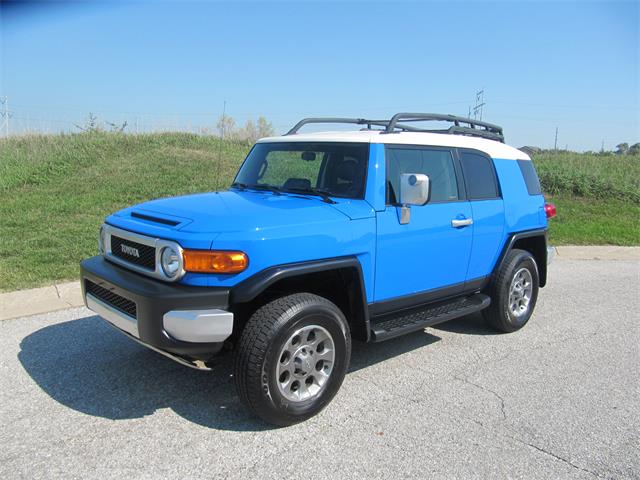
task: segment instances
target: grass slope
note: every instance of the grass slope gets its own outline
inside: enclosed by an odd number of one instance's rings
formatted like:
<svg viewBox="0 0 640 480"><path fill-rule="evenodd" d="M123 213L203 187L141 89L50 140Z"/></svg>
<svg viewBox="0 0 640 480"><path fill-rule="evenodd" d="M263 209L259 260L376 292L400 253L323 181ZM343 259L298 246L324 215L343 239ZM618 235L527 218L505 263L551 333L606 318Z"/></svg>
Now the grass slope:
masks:
<svg viewBox="0 0 640 480"><path fill-rule="evenodd" d="M556 204L558 211L558 217L550 222L550 236L553 243L560 245L566 244L587 245L602 244L625 245L640 245L640 155L630 156L587 154L547 151L534 156L534 162L547 198Z"/></svg>
<svg viewBox="0 0 640 480"><path fill-rule="evenodd" d="M0 142L0 290L14 290L77 277L80 260L97 253L97 232L105 216L121 208L149 199L226 187L248 150L248 146L226 142L222 145L217 138L183 134L115 135L107 133L54 136L39 136L12 138ZM221 180L217 182L219 170Z"/></svg>
<svg viewBox="0 0 640 480"><path fill-rule="evenodd" d="M153 198L226 188L249 148L247 144L220 142L217 138L178 133L131 135L95 133L70 135L17 137L0 141L0 290L4 291L37 286L54 281L77 278L79 260L96 253L98 228L106 215L123 207ZM640 245L640 201L639 197L640 157L607 157L559 153L545 153L536 157L535 162L545 189L557 204L559 215L551 224L551 239L557 244L603 244Z"/></svg>

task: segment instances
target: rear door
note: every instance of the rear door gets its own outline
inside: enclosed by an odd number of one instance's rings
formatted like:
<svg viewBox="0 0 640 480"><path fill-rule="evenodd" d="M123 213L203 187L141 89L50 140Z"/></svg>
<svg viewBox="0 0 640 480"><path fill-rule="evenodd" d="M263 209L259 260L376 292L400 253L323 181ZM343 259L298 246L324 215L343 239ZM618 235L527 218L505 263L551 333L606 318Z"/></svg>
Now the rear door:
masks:
<svg viewBox="0 0 640 480"><path fill-rule="evenodd" d="M503 237L505 221L504 212L504 206L493 160L484 153L474 150L459 149L458 153L463 172L467 196L470 203L473 222L473 240L468 271L466 276L467 288L474 288L482 283L483 279L490 274L499 254Z"/></svg>
<svg viewBox="0 0 640 480"><path fill-rule="evenodd" d="M385 210L377 213L377 241L375 287L375 303L409 296L408 303L430 300L438 296L455 294L463 289L471 250L472 229L468 221L471 217L471 205L464 199L462 174L452 149L435 147L396 145L387 145L385 149L387 197ZM409 224L400 224L400 207L398 203L400 176L404 173L422 173L430 176L431 198L425 206L411 206L411 216Z"/></svg>

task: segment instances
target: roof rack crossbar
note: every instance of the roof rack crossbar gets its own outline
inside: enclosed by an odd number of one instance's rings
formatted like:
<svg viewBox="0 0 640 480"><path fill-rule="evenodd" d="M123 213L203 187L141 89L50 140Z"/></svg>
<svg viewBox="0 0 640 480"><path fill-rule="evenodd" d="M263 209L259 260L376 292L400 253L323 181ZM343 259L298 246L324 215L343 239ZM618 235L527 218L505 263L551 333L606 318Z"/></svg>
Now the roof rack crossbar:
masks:
<svg viewBox="0 0 640 480"><path fill-rule="evenodd" d="M334 124L348 124L367 125L367 129L371 129L371 126L376 126L387 127L388 120L371 120L360 118L327 117L319 117L315 118L304 118L291 128L285 135L291 135L296 134L301 127L308 124L317 124L321 123Z"/></svg>
<svg viewBox="0 0 640 480"><path fill-rule="evenodd" d="M504 143L504 137L502 127L490 123L452 115L421 113L397 113L389 120L372 120L360 118L325 117L303 119L284 135L295 135L303 125L324 123L366 125L367 129L371 130L372 126L383 127L382 133L389 134L403 132L418 132L465 135L485 138ZM419 121L440 121L449 122L454 125L444 129L426 129L405 123Z"/></svg>
<svg viewBox="0 0 640 480"><path fill-rule="evenodd" d="M497 134L502 135L503 131L502 127L490 123L468 118L460 117L452 115L423 113L396 113L388 123L385 133L393 133L399 122L430 121L444 121L454 123L454 127L460 127L460 122L469 126L465 128L485 130Z"/></svg>

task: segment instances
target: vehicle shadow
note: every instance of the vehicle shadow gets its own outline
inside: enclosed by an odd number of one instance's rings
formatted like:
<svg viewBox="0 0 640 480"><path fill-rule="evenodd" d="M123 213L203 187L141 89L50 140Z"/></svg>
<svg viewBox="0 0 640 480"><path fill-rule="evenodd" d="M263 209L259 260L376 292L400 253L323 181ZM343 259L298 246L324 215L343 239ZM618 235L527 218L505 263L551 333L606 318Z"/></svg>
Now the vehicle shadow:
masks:
<svg viewBox="0 0 640 480"><path fill-rule="evenodd" d="M476 313L433 326L432 329L468 335L500 335L501 333L488 325L483 318L481 313Z"/></svg>
<svg viewBox="0 0 640 480"><path fill-rule="evenodd" d="M252 416L241 404L235 393L232 376L232 355L228 354L219 357L211 372L202 372L187 368L143 347L128 339L97 316L88 317L44 327L21 340L18 358L25 370L43 391L60 403L82 413L114 420L141 418L163 408L170 408L185 419L209 428L239 431L259 431L273 428ZM416 333L378 344L354 342L350 373L439 341L439 337L423 332Z"/></svg>

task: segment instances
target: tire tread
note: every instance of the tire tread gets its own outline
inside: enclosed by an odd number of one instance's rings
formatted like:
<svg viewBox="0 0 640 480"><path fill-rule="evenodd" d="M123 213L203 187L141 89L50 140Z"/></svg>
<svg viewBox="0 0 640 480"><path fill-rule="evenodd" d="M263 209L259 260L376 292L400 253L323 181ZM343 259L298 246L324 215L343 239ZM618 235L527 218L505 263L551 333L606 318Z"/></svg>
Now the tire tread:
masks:
<svg viewBox="0 0 640 480"><path fill-rule="evenodd" d="M295 293L275 299L256 310L247 322L240 339L235 357L233 368L235 385L239 397L242 403L258 416L272 423L283 425L289 425L301 420L291 415L281 421L272 417L264 408L262 398L263 394L260 390L262 370L262 364L270 345L270 341L282 327L283 319L290 318L298 312L308 306L322 304L330 308L340 310L333 303L326 299L317 295L309 293ZM346 337L348 354L350 354L350 336L347 331Z"/></svg>
<svg viewBox="0 0 640 480"><path fill-rule="evenodd" d="M483 317L488 324L497 330L508 333L513 332L525 325L528 321L517 327L510 323L508 318L506 318L502 309L502 301L503 295L508 294L512 275L516 265L524 261L528 260L532 262L535 268L535 272L532 272L535 282L539 281L536 263L534 257L527 251L519 249L513 249L508 252L504 262L489 286L488 293L492 300L490 306L482 311ZM533 313L533 309L535 306L535 299L531 309L529 316ZM536 291L537 298L537 288L534 287Z"/></svg>

